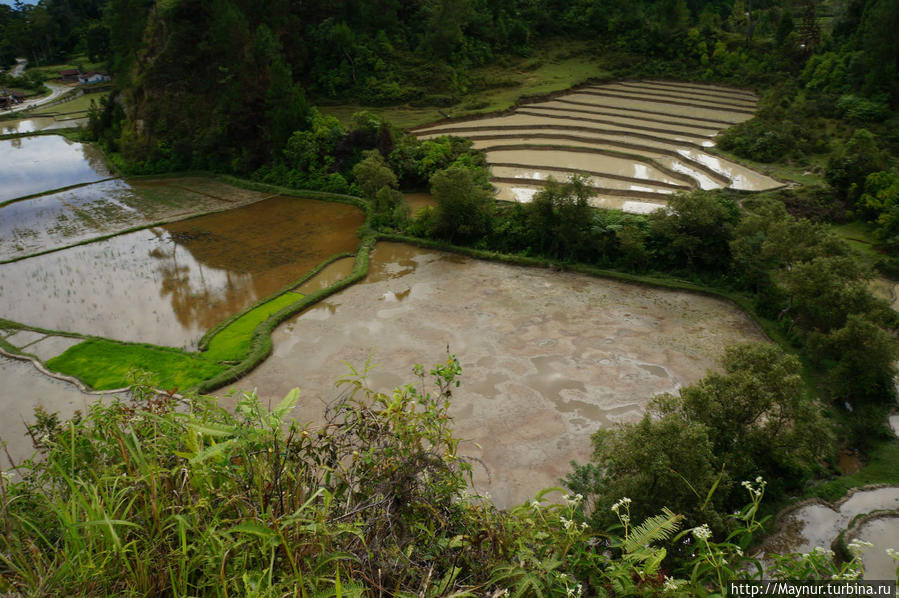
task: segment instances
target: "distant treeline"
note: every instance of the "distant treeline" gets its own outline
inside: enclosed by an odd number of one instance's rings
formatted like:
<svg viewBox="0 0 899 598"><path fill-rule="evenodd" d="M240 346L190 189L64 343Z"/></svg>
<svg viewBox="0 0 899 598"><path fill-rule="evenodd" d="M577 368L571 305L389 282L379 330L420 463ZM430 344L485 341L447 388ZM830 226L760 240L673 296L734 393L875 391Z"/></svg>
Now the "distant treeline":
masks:
<svg viewBox="0 0 899 598"><path fill-rule="evenodd" d="M651 74L769 86L794 79L809 64L816 64L808 79L862 100L846 104L849 111L888 112L897 106L897 4L891 0L851 0L836 18L832 34L821 33L815 0L802 3L684 0L580 0L575 2L508 0L365 0L290 2L283 0L202 2L198 0L119 0L71 2L44 0L36 6L0 12L0 59L9 62L17 52L44 62L79 48L94 57L105 55L121 86L129 120L105 135L130 160L160 160L181 165L248 172L279 159L291 133L312 128L311 104L329 102L447 106L476 91L510 83L478 77L472 69L516 55L527 55L545 40L587 40L621 74Z"/></svg>

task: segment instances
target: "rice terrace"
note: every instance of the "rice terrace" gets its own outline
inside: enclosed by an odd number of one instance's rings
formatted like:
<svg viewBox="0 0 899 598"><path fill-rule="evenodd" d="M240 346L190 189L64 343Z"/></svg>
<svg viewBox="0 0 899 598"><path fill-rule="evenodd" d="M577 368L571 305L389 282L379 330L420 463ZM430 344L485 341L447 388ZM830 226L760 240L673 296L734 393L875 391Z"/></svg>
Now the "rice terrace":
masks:
<svg viewBox="0 0 899 598"><path fill-rule="evenodd" d="M117 0L0 2L0 409L0 596L258 596L564 598L734 595L734 584L761 580L812 581L843 590L864 580L893 592L899 573L899 142L899 61L894 36L899 10L891 0L821 0L777 3L695 0L553 3L433 0L280 3Z"/></svg>

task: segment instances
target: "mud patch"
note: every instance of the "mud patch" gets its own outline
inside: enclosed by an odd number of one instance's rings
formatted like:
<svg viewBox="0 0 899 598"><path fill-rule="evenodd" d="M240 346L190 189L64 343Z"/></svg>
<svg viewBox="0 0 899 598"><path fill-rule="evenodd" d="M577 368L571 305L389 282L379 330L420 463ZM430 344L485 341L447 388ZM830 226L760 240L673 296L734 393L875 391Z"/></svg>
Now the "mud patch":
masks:
<svg viewBox="0 0 899 598"><path fill-rule="evenodd" d="M244 389L258 388L262 397L275 400L300 383L303 400L294 417L301 421L320 421L323 406L339 394L333 382L347 373L345 362L360 368L368 358L377 366L368 379L372 388L385 391L412 380L411 368L416 362L428 366L444 359L446 346L461 359L464 374L462 387L454 393L452 409L458 436L466 440L460 452L475 458L475 487L490 493L498 505L505 508L528 498L542 488L554 485L569 471L569 460L586 461L591 453L589 434L602 425L638 419L650 397L698 380L715 365L725 345L764 338L750 318L725 301L578 275L489 263L393 243L379 243L372 254L369 277L280 326L275 332L273 355L234 387Z"/></svg>

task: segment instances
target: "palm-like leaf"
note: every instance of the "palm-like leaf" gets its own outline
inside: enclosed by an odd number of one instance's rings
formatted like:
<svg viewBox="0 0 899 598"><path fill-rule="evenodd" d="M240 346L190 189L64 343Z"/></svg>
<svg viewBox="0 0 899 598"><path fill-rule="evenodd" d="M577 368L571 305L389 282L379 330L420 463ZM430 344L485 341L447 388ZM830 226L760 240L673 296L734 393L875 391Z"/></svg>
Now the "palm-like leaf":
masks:
<svg viewBox="0 0 899 598"><path fill-rule="evenodd" d="M683 518L682 515L676 514L667 508L663 508L662 514L647 518L643 523L633 529L624 543L624 549L626 553L630 553L653 542L668 539L677 531Z"/></svg>

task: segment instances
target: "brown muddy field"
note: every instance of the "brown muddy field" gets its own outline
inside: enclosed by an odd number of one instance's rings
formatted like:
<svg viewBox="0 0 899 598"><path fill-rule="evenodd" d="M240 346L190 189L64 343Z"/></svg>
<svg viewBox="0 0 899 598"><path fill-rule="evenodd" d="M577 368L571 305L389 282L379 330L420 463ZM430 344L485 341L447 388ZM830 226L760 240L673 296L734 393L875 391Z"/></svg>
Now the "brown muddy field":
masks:
<svg viewBox="0 0 899 598"><path fill-rule="evenodd" d="M233 314L283 288L335 253L355 251L359 241L354 231L365 221L362 212L351 206L311 200L278 197L228 211L147 229L7 264L0 265L1 317L37 327L192 349L207 330Z"/></svg>
<svg viewBox="0 0 899 598"><path fill-rule="evenodd" d="M235 188L214 180L198 177L184 177L153 180L127 181L117 179L104 181L16 202L0 207L0 261L65 247L93 238L116 233L156 222L186 217L194 214L228 209L264 199L268 194Z"/></svg>
<svg viewBox="0 0 899 598"><path fill-rule="evenodd" d="M99 151L86 144L77 143L56 135L48 135L13 139L0 140L0 203L20 197L78 184L97 181L112 176L105 164Z"/></svg>
<svg viewBox="0 0 899 598"><path fill-rule="evenodd" d="M509 166L512 161L498 155L498 150L519 152L513 166L539 171L547 167L556 168L555 178L565 180L574 172L585 172L595 176L634 177L648 180L643 184L674 183L693 189L715 189L725 187L749 191L761 191L781 187L782 183L752 169L709 152L716 134L727 127L752 117L758 98L744 90L664 81L626 81L581 88L546 101L524 104L508 115L461 121L436 123L417 129L414 133L423 139L452 134L471 137L476 148L485 149L489 164ZM535 182L510 188L507 175L494 173L499 199L530 201ZM579 159L576 167L563 147L599 150ZM644 204L665 205L667 192L658 191L655 197L644 197ZM600 192L592 203L598 207L609 207L617 202ZM622 165L621 158L609 157L608 152L631 154L632 166ZM616 204L617 209L644 212L647 205L630 204L626 209ZM568 173L557 170L566 167L571 169ZM604 189L618 188L597 185Z"/></svg>
<svg viewBox="0 0 899 598"><path fill-rule="evenodd" d="M274 353L234 388L259 390L260 396L275 401L299 384L303 398L294 416L302 422L319 422L324 405L339 395L333 382L348 372L345 362L359 368L370 358L377 367L368 378L371 387L382 392L412 381L411 368L416 362L428 366L445 359L446 347L459 358L463 368L463 385L454 395L451 410L459 437L465 439L460 452L473 459L476 489L490 493L500 507L511 506L554 484L569 470L569 460L585 461L590 455L589 435L599 427L640 418L649 397L696 381L715 365L724 347L735 342L763 340L760 331L746 315L727 302L698 295L661 290L586 276L484 262L395 243L378 243L372 255L369 277L279 326L273 335Z"/></svg>

